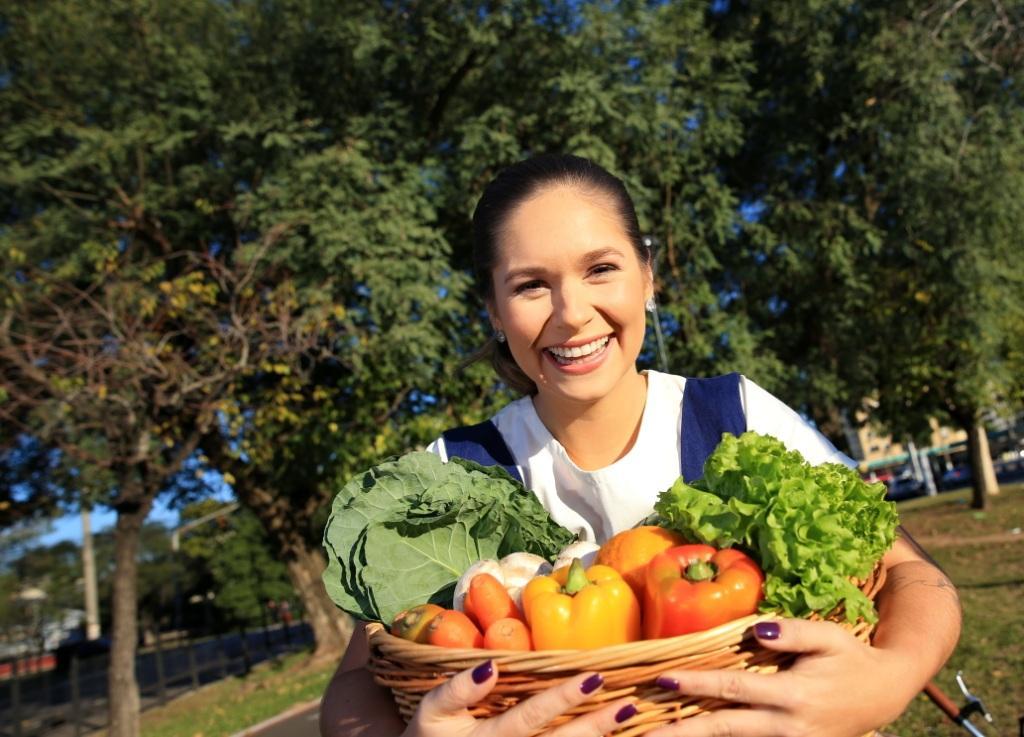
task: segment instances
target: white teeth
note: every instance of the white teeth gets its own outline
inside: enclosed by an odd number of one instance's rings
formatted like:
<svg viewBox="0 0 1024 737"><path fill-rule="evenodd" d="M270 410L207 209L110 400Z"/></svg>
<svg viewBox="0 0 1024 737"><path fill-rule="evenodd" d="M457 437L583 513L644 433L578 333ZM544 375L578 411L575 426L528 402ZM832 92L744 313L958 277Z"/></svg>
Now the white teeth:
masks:
<svg viewBox="0 0 1024 737"><path fill-rule="evenodd" d="M548 348L551 353L561 358L580 358L591 354L603 348L609 342L609 337L605 336L585 345L566 348L556 346Z"/></svg>

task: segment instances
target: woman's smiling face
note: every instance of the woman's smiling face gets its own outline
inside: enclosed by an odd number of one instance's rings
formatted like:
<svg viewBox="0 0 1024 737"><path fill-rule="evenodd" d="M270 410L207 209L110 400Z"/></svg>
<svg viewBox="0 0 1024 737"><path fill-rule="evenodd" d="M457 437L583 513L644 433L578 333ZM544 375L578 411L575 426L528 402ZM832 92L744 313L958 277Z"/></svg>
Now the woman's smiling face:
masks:
<svg viewBox="0 0 1024 737"><path fill-rule="evenodd" d="M654 294L650 267L639 258L610 199L600 193L588 194L570 185L553 185L528 198L509 213L500 233L496 265L492 272L494 295L489 307L493 325L505 333L509 349L520 368L537 386L539 399L593 402L613 393L627 379L636 375L635 364L645 333L645 302Z"/></svg>

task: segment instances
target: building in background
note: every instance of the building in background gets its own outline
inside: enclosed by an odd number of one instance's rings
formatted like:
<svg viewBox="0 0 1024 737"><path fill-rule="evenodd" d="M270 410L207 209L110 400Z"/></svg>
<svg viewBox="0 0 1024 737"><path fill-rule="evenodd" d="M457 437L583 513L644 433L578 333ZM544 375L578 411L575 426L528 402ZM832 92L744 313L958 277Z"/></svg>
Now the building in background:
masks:
<svg viewBox="0 0 1024 737"><path fill-rule="evenodd" d="M868 423L858 428L852 428L856 440L850 444L862 471L880 470L907 463L914 444L909 442L903 443ZM934 418L929 421L932 429L927 445L916 450L925 450L930 456L937 456L944 472L955 465L956 455L960 453L966 453L966 445L967 435L965 431L942 426Z"/></svg>
<svg viewBox="0 0 1024 737"><path fill-rule="evenodd" d="M931 434L921 446L908 439L901 441L872 425L865 414L858 414L858 424L846 423L846 440L865 480L885 482L893 498L905 497L968 485L971 481L966 431L941 425L935 418L930 420ZM999 480L1010 480L1024 475L1024 412L1008 417L993 416L988 420L990 446Z"/></svg>

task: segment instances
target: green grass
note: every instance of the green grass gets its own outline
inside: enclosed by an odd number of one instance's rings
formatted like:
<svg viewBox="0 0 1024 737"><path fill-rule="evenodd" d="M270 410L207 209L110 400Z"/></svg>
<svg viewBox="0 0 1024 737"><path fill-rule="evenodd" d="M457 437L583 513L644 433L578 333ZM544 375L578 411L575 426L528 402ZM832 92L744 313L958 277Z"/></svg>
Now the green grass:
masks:
<svg viewBox="0 0 1024 737"><path fill-rule="evenodd" d="M183 696L164 706L147 710L142 716L141 737L226 737L263 721L291 707L320 697L337 663L311 664L308 650L281 658L277 661L259 664L245 677L232 677Z"/></svg>
<svg viewBox="0 0 1024 737"><path fill-rule="evenodd" d="M986 704L994 719L992 726L975 716L971 721L987 735L1018 735L1018 718L1024 715L1024 534L1018 531L1024 527L1024 485L1005 485L1000 495L992 498L991 509L979 513L968 508L968 490L908 501L900 505L901 521L957 584L964 612L964 626L959 645L946 667L935 677L935 683L961 706L964 702L953 678L960 669L970 689ZM918 696L904 715L887 730L904 737L952 737L967 734L962 728L953 724L923 695Z"/></svg>

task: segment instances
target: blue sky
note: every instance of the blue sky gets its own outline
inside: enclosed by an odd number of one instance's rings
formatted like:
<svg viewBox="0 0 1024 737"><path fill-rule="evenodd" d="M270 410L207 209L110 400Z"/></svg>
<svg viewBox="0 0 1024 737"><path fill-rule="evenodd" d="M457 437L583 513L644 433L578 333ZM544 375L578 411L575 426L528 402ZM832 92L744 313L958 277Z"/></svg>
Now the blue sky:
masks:
<svg viewBox="0 0 1024 737"><path fill-rule="evenodd" d="M38 538L35 544L41 546L49 546L68 539L79 544L82 538L81 521L80 515L76 512L53 520L51 530ZM159 522L167 526L175 526L179 520L178 510L170 508L165 500L158 499L146 521ZM113 527L116 521L116 514L111 508L98 507L93 510L91 518L91 526L93 534ZM208 474L208 482L215 491L208 498L224 501L234 501L234 495L231 487L220 478L218 474Z"/></svg>

